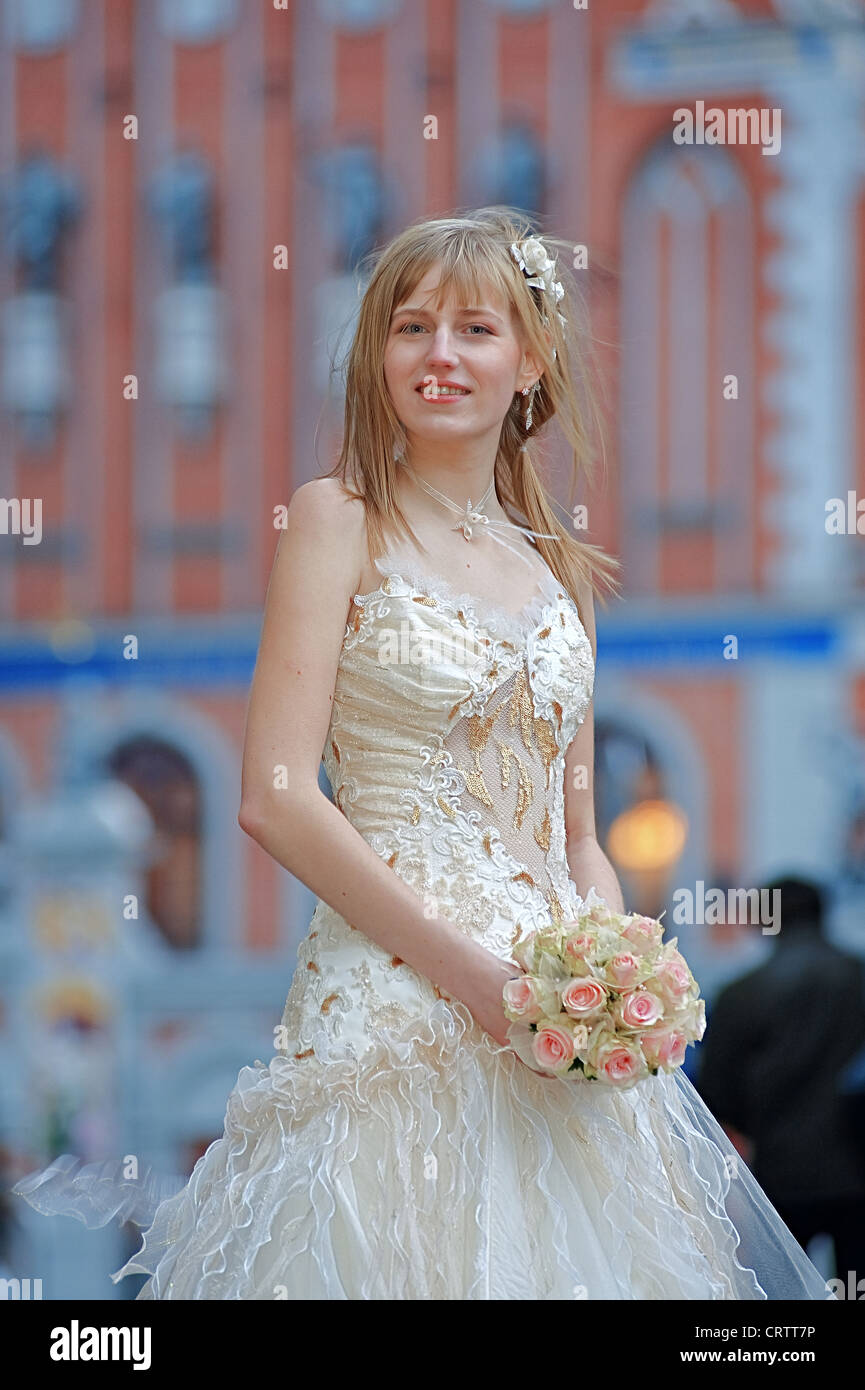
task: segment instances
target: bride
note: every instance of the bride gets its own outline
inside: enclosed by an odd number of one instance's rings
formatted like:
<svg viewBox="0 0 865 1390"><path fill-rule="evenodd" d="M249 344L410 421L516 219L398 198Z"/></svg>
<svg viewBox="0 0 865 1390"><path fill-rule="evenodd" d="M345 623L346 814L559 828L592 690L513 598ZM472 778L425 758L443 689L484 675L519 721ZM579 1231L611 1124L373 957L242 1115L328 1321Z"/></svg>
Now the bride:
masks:
<svg viewBox="0 0 865 1390"><path fill-rule="evenodd" d="M502 987L522 972L511 953L530 930L574 918L585 901L624 911L621 888L596 838L593 799L594 594L615 589L615 563L560 522L535 468L535 441L555 415L574 450L576 479L585 467L588 438L575 387L586 344L575 334L576 288L521 214L498 208L412 225L382 251L364 295L348 363L343 451L333 471L294 492L272 571L247 720L240 826L319 897L299 956L270 1062L243 1067L227 1104L224 1131L171 1196L151 1177L124 1206L122 1183L90 1186L93 1211L81 1211L86 1174L60 1166L22 1181L15 1190L45 1211L73 1210L92 1223L133 1212L145 1231L141 1248L112 1278L145 1272L139 1299L629 1299L827 1299L827 1288L681 1069L650 1076L627 1090L536 1072L509 1046ZM322 756L334 793L330 801L317 784Z"/></svg>

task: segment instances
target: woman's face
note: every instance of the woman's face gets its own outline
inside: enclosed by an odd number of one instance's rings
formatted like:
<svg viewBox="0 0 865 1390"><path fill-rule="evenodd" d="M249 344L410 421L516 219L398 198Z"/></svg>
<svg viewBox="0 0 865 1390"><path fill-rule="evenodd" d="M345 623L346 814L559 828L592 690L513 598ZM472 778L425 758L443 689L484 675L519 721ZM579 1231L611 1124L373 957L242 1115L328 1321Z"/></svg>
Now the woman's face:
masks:
<svg viewBox="0 0 865 1390"><path fill-rule="evenodd" d="M489 285L482 285L481 303L469 307L455 302L455 287L451 285L441 309L435 307L441 268L436 263L392 315L385 352L384 371L388 392L407 436L444 442L475 439L491 433L496 441L515 393L536 377L518 339L510 305ZM458 392L448 392L448 388L463 388Z"/></svg>

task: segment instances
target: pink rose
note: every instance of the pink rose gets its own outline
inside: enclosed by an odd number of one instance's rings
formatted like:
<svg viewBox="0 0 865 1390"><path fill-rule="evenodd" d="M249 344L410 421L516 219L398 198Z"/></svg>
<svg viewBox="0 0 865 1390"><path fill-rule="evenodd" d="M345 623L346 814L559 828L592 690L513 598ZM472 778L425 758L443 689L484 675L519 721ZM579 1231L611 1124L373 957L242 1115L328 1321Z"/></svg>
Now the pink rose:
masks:
<svg viewBox="0 0 865 1390"><path fill-rule="evenodd" d="M687 996L692 986L692 978L690 970L682 956L676 954L660 962L654 972L652 983L659 993L671 1003L680 1002Z"/></svg>
<svg viewBox="0 0 865 1390"><path fill-rule="evenodd" d="M601 1080L614 1085L626 1087L646 1073L646 1064L638 1048L630 1045L615 1037L601 1042L597 1048L591 1064Z"/></svg>
<svg viewBox="0 0 865 1390"><path fill-rule="evenodd" d="M562 1006L569 1015L585 1018L598 1013L606 1005L607 992L599 982L590 977L577 977L562 990L561 1001Z"/></svg>
<svg viewBox="0 0 865 1390"><path fill-rule="evenodd" d="M678 1028L670 1028L649 1034L641 1039L642 1052L647 1064L653 1068L672 1069L681 1065L684 1060L687 1042L683 1033Z"/></svg>
<svg viewBox="0 0 865 1390"><path fill-rule="evenodd" d="M627 1026L641 1029L650 1027L658 1021L663 1015L663 1007L661 1001L650 991L643 989L638 989L625 996L622 1002L621 1014L623 1023Z"/></svg>
<svg viewBox="0 0 865 1390"><path fill-rule="evenodd" d="M615 955L608 964L606 973L611 982L621 988L630 988L635 984L639 974L639 963L632 953L626 952Z"/></svg>
<svg viewBox="0 0 865 1390"><path fill-rule="evenodd" d="M641 916L636 918L623 929L622 935L634 948L638 954L643 954L660 944L663 933L663 929L660 923L650 918Z"/></svg>
<svg viewBox="0 0 865 1390"><path fill-rule="evenodd" d="M542 1009L536 982L530 975L524 975L506 982L503 988L503 999L505 1006L513 1017L527 1023L534 1022L542 1016Z"/></svg>
<svg viewBox="0 0 865 1390"><path fill-rule="evenodd" d="M533 1054L538 1065L550 1071L566 1071L575 1059L574 1039L567 1030L556 1025L550 1025L536 1031L533 1042Z"/></svg>

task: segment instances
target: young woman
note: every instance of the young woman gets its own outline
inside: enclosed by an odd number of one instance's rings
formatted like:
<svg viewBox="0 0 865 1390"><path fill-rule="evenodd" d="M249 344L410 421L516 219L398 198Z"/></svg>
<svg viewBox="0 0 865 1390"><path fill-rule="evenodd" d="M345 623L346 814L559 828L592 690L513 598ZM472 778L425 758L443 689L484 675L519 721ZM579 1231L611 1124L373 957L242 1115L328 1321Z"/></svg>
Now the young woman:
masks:
<svg viewBox="0 0 865 1390"><path fill-rule="evenodd" d="M158 1205L139 1253L112 1278L147 1272L140 1299L825 1299L827 1288L681 1070L651 1077L624 1091L537 1073L509 1047L502 986L520 973L513 947L532 928L573 919L584 900L624 911L620 885L596 838L593 805L594 593L614 586L614 563L560 522L533 464L535 438L555 415L574 450L576 475L586 464L587 434L577 402L576 290L522 216L503 208L414 224L383 250L364 294L347 370L344 445L335 470L296 489L274 563L248 714L240 826L319 897L291 984L274 1059L243 1069L229 1099L224 1129L181 1190ZM317 783L322 755L334 800Z"/></svg>

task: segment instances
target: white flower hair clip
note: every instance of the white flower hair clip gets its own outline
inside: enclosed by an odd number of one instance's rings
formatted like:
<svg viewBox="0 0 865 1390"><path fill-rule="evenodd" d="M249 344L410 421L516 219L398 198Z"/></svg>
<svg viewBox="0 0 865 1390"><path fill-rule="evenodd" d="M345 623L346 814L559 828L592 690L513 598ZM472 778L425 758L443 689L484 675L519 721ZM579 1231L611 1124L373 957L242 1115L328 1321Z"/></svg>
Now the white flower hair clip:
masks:
<svg viewBox="0 0 865 1390"><path fill-rule="evenodd" d="M561 282L554 280L556 261L550 257L546 248L538 238L530 237L519 243L512 243L510 249L512 256L526 277L528 285L555 294L556 303L564 297L564 289ZM561 324L565 327L566 319L556 310Z"/></svg>

